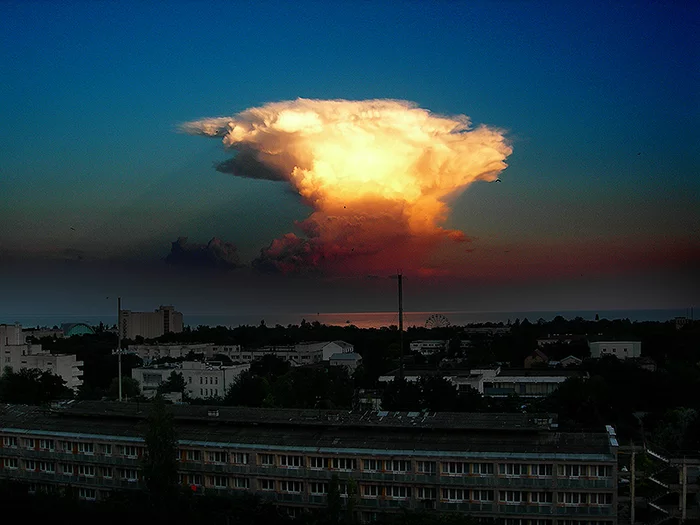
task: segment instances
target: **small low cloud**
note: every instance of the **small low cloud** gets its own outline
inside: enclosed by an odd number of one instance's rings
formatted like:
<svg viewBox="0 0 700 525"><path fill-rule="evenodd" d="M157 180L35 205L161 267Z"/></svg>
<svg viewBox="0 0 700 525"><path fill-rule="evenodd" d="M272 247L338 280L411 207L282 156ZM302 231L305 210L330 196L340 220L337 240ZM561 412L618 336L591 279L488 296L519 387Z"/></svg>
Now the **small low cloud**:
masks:
<svg viewBox="0 0 700 525"><path fill-rule="evenodd" d="M188 243L187 237L180 237L178 240L172 243L170 254L165 258L166 263L177 266L181 266L197 268L216 268L225 270L239 268L243 266L240 262L236 246L232 243L213 238L206 244L202 244Z"/></svg>

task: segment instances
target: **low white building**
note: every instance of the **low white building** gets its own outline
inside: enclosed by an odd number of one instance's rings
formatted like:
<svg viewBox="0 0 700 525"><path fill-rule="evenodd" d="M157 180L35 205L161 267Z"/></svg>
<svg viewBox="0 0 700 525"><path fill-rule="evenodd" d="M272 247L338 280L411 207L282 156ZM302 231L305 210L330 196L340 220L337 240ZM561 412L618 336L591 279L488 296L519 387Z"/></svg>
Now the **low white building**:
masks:
<svg viewBox="0 0 700 525"><path fill-rule="evenodd" d="M323 361L329 361L332 355L339 353L350 353L354 352L354 346L343 341L331 341L329 342L323 342L301 343L290 345L283 345L269 346L253 349L243 349L239 347L235 350L225 354L235 362L249 363L266 355L273 355L290 363L294 366L299 366L319 363Z"/></svg>
<svg viewBox="0 0 700 525"><path fill-rule="evenodd" d="M2 324L0 328L0 350L1 368L10 367L15 372L24 369L37 369L60 376L66 383L67 387L75 391L83 384L82 375L83 362L77 360L75 355L69 354L53 354L39 346L23 342L26 335L19 324L10 325Z"/></svg>
<svg viewBox="0 0 700 525"><path fill-rule="evenodd" d="M556 390L563 382L572 377L583 375L576 371L557 369L502 369L498 367L466 370L438 370L428 369L404 370L404 380L411 382L417 382L421 377L438 375L455 386L459 391L471 387L486 396L495 397L506 397L513 394L526 398L544 397ZM398 371L394 371L379 377L379 382L387 383L395 380L398 375Z"/></svg>
<svg viewBox="0 0 700 525"><path fill-rule="evenodd" d="M588 343L592 358L600 358L606 355L613 355L619 359L637 358L641 357L641 341L592 341Z"/></svg>
<svg viewBox="0 0 700 525"><path fill-rule="evenodd" d="M419 353L425 356L445 351L448 342L445 340L417 340L410 343L410 351Z"/></svg>
<svg viewBox="0 0 700 525"><path fill-rule="evenodd" d="M210 363L190 361L179 363L132 368L132 378L139 382L142 393L147 397L152 397L163 382L167 381L172 372L182 373L185 383L185 392L191 399L200 398L223 397L230 386L241 373L250 369L250 364L242 364L230 366L224 366L218 363Z"/></svg>
<svg viewBox="0 0 700 525"><path fill-rule="evenodd" d="M241 351L240 345L215 345L211 343L204 343L186 344L176 343L178 344L129 345L128 352L137 355L147 363L151 361L166 357L176 359L186 358L191 353L202 355L207 359L213 358L217 355L224 355L235 361L239 355Z"/></svg>
<svg viewBox="0 0 700 525"><path fill-rule="evenodd" d="M352 374L362 363L362 357L360 354L353 352L349 352L347 353L336 353L330 356L329 362L330 366L343 366L348 369L349 374Z"/></svg>

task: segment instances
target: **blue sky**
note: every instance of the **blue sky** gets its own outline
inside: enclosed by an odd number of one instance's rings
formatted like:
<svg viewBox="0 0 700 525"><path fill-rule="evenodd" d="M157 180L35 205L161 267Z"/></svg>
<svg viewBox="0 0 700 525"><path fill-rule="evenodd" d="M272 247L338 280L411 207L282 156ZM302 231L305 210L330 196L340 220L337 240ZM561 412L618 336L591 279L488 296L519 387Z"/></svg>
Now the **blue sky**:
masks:
<svg viewBox="0 0 700 525"><path fill-rule="evenodd" d="M474 250L464 262L466 276L485 283L522 277L540 287L550 274L569 282L590 267L604 281L614 274L648 274L658 281L688 275L662 302L683 305L699 297L693 276L700 258L700 132L700 52L697 37L700 27L700 9L692 3L520 2L487 2L0 2L0 256L8 286L24 287L38 276L18 269L28 260L44 275L65 275L61 261L79 256L95 269L106 259L121 261L132 274L158 267L178 236L203 244L214 236L236 244L243 263L252 260L271 240L290 231L310 213L295 194L278 183L237 178L212 170L213 163L228 157L219 143L177 133L179 123L203 117L230 115L264 103L298 98L343 99L391 98L409 100L438 114L468 114L473 123L505 128L514 148L500 184L473 184L456 201L446 225L472 236ZM44 308L71 305L58 285ZM636 282L624 289L628 305L634 304ZM360 292L351 303L362 309Z"/></svg>

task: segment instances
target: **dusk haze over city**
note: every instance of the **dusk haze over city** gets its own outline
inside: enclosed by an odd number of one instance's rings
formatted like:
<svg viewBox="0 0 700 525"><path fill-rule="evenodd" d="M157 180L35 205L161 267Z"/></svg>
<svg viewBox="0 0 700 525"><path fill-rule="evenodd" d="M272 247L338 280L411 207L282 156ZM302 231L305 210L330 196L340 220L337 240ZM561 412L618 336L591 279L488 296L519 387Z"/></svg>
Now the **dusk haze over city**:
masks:
<svg viewBox="0 0 700 525"><path fill-rule="evenodd" d="M404 275L405 308L419 325L433 311L468 320L505 320L509 313L556 312L657 311L648 318L683 315L700 302L700 176L700 54L697 37L700 10L691 2L321 2L12 2L0 4L0 135L0 287L0 322L38 324L78 319L115 321L116 298L122 296L126 308L151 311L161 304L174 304L187 321L217 319L228 325L259 321L297 323L301 320L356 321L350 314L396 311L396 272Z"/></svg>

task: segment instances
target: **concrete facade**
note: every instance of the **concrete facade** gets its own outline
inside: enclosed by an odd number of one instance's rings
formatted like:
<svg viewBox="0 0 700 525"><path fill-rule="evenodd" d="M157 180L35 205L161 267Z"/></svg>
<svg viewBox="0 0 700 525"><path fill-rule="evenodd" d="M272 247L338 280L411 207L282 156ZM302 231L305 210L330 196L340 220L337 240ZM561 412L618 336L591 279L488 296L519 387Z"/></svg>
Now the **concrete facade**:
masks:
<svg viewBox="0 0 700 525"><path fill-rule="evenodd" d="M592 358L600 358L606 355L612 355L620 359L624 359L637 358L641 357L641 341L591 341L589 344Z"/></svg>
<svg viewBox="0 0 700 525"><path fill-rule="evenodd" d="M130 310L121 310L119 332L121 338L126 339L134 339L139 336L143 337L147 339L160 337L166 333L180 333L183 329L183 318L182 313L175 311L173 306L161 306L153 312L134 312Z"/></svg>
<svg viewBox="0 0 700 525"><path fill-rule="evenodd" d="M38 369L44 372L49 372L59 376L66 382L66 386L75 391L83 384L82 375L83 362L77 360L75 355L67 354L53 354L39 345L24 343L25 334L19 324L13 325L0 325L0 371L9 366L15 372L24 369Z"/></svg>

